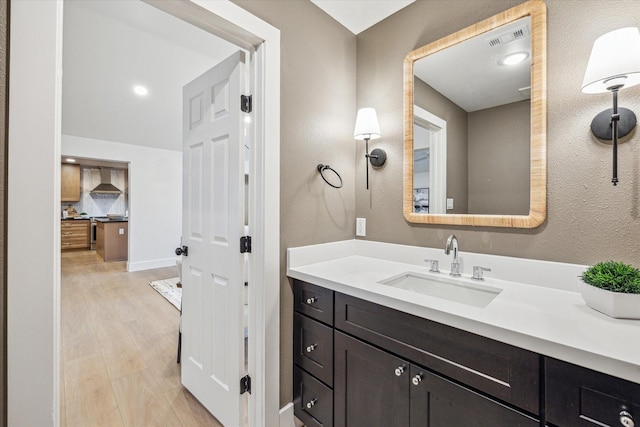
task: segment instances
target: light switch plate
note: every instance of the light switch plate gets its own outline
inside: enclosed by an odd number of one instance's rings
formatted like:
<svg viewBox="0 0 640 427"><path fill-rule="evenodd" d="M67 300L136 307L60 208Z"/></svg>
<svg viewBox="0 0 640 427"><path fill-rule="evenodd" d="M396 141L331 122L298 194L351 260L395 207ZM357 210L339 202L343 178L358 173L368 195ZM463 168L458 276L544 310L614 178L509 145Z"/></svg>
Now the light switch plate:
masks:
<svg viewBox="0 0 640 427"><path fill-rule="evenodd" d="M120 235L124 235L124 228L119 228L119 233Z"/></svg>
<svg viewBox="0 0 640 427"><path fill-rule="evenodd" d="M447 198L446 201L447 206L445 207L448 209L454 209L454 202L453 198Z"/></svg>
<svg viewBox="0 0 640 427"><path fill-rule="evenodd" d="M366 236L366 218L356 218L356 236L362 236L362 237Z"/></svg>

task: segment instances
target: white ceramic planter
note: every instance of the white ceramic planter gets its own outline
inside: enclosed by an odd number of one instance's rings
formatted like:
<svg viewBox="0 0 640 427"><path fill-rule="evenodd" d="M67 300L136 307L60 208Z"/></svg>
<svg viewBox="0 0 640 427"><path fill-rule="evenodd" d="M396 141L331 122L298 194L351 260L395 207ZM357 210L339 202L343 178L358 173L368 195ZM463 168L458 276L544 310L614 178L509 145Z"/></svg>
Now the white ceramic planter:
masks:
<svg viewBox="0 0 640 427"><path fill-rule="evenodd" d="M614 318L631 319L640 319L640 294L633 294L613 292L592 286L580 281L579 286L580 293L588 306L609 316Z"/></svg>

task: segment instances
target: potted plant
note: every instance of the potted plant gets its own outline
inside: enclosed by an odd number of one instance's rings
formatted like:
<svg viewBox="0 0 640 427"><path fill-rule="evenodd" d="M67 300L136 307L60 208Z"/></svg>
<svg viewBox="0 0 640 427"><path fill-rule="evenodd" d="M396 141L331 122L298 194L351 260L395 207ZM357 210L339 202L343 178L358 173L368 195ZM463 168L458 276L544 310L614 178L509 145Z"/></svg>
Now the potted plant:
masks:
<svg viewBox="0 0 640 427"><path fill-rule="evenodd" d="M588 268L581 276L580 292L587 305L613 318L640 319L640 270L625 263L613 261L606 261L594 265Z"/></svg>

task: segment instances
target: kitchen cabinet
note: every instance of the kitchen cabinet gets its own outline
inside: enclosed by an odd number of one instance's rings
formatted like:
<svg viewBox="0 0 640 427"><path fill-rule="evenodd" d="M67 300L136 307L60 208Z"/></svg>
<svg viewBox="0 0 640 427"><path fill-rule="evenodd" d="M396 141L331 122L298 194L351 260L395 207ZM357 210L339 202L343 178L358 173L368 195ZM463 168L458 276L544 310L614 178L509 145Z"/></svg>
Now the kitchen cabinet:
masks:
<svg viewBox="0 0 640 427"><path fill-rule="evenodd" d="M80 165L64 163L61 166L61 202L76 202L80 200L81 192L81 176Z"/></svg>
<svg viewBox="0 0 640 427"><path fill-rule="evenodd" d="M96 251L98 255L102 257L104 261L108 262L113 261L122 261L128 259L128 225L127 221L101 221L99 220L96 225Z"/></svg>
<svg viewBox="0 0 640 427"><path fill-rule="evenodd" d="M640 385L621 379L551 358L547 358L545 367L547 420L550 425L565 427L584 427L609 426L632 427L634 424L640 426Z"/></svg>
<svg viewBox="0 0 640 427"><path fill-rule="evenodd" d="M61 250L76 249L90 249L90 220L61 220Z"/></svg>

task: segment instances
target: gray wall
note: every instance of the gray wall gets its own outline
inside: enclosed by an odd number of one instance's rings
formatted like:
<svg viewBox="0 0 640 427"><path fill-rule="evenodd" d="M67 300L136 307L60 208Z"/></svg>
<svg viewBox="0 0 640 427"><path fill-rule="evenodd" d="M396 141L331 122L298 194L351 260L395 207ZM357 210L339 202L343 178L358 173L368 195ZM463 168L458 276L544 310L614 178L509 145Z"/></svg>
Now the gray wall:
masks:
<svg viewBox="0 0 640 427"><path fill-rule="evenodd" d="M468 176L469 182L468 213L481 214L501 214L528 215L530 205L530 102L527 100L468 113Z"/></svg>
<svg viewBox="0 0 640 427"><path fill-rule="evenodd" d="M292 298L291 285L286 277L286 248L291 247L353 238L355 233L354 155L356 142L352 138L356 112L356 37L310 2L304 1L239 0L233 2L281 30L281 281L281 405L290 402L292 397ZM345 186L340 189L330 188L315 171L319 163L328 164L341 174Z"/></svg>
<svg viewBox="0 0 640 427"><path fill-rule="evenodd" d="M281 236L281 404L291 400L292 332L291 285L285 276L287 247L353 238L355 216L367 218L367 239L431 247L442 247L448 234L455 232L460 239L461 250L531 258L591 264L607 258L640 264L640 250L636 242L640 229L640 138L637 131L620 148L620 184L615 188L610 184L611 147L597 142L590 134L589 125L593 116L610 105L610 96L581 94L580 86L592 44L597 36L613 29L639 25L640 13L636 0L618 0L615 8L603 0L548 0L548 213L546 222L535 230L515 230L437 226L418 226L406 223L402 214L402 63L407 52L523 2L519 0L455 0L455 8L450 0L420 0L377 25L355 37L308 1L234 0L240 6L280 29L282 37ZM376 107L383 137L372 142L371 148L384 147L389 157L385 166L370 173L370 192L365 189L364 147L351 139L356 109L365 106ZM333 166L341 173L345 184L341 190L330 189L317 175L314 167L321 162ZM640 113L640 86L620 92L620 105Z"/></svg>
<svg viewBox="0 0 640 427"><path fill-rule="evenodd" d="M484 227L420 226L407 223L402 216L402 62L407 52L522 2L516 0L419 0L408 7L358 36L357 105L377 108L383 137L374 143L385 146L388 156L387 165L373 174L371 191L367 192L364 186L364 165L356 159L356 216L367 218L367 239L430 247L443 247L446 237L453 232L459 237L461 250L528 258L590 264L601 260L616 259L640 266L640 134L637 129L619 148L619 184L614 188L611 183L611 146L596 141L588 129L592 118L600 111L611 107L611 95L587 95L579 90L594 40L601 34L626 26L639 26L640 12L637 0L604 1L600 0L547 0L548 36L548 196L547 220L538 228L531 230L510 230ZM640 114L640 85L620 91L620 105Z"/></svg>

